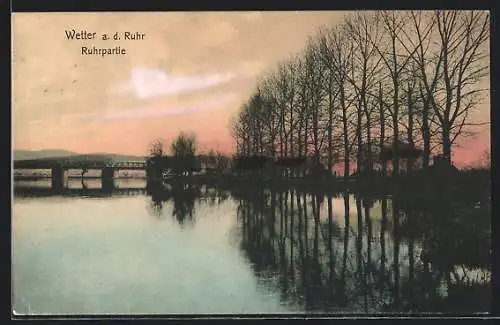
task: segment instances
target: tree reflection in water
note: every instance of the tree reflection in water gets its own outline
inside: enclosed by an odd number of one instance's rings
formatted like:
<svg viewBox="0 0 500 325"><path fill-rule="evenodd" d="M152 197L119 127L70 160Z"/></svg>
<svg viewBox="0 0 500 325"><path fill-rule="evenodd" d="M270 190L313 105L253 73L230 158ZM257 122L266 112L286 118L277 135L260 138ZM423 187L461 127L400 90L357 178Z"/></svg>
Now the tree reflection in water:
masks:
<svg viewBox="0 0 500 325"><path fill-rule="evenodd" d="M160 219L166 218L163 210L166 202L172 202L172 215L179 225L182 227L186 225L194 225L195 221L195 203L203 199L211 205L216 204L220 204L229 198L229 194L213 189L202 189L201 185L193 184L183 184L179 182L172 182L168 185L160 184L149 185L148 194L151 195L150 209L150 214Z"/></svg>
<svg viewBox="0 0 500 325"><path fill-rule="evenodd" d="M489 254L489 221L490 209L487 200L475 208L449 197L426 207L425 211L416 209L397 196L376 198L368 194L358 195L343 193L338 197L326 196L326 209L322 208L325 195L300 193L296 191L270 192L265 197L261 192L246 190L246 196L240 194L238 213L243 229L242 247L254 267L257 276L262 277L279 272L278 289L281 293L283 301L311 312L317 311L368 313L393 312L488 312L490 296L488 275L490 267ZM342 206L343 200L344 212L340 213L336 205Z"/></svg>
<svg viewBox="0 0 500 325"><path fill-rule="evenodd" d="M406 312L484 312L489 310L490 292L490 199L482 196L469 199L450 197L443 193L437 202L425 198L425 205L399 195L380 195L344 192L335 194L306 193L296 189L276 191L250 186L235 187L225 190L192 185L188 186L172 183L170 187L159 190L150 189L152 215L164 217L163 209L166 201L172 202L172 215L180 226L195 223L195 201L200 200L212 207L230 198L237 204L236 220L240 237L240 248L250 263L256 276L269 290L279 292L283 303L295 309L310 312L357 313Z"/></svg>

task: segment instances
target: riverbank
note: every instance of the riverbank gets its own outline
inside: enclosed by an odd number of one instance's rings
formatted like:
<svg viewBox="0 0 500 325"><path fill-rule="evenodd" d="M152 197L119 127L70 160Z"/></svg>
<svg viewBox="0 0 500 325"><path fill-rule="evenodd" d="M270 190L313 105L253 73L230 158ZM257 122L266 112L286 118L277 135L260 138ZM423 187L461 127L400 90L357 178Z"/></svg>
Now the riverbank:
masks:
<svg viewBox="0 0 500 325"><path fill-rule="evenodd" d="M446 192L454 192L458 193L471 191L483 195L490 192L491 177L490 170L471 169L457 172L451 175L431 174L417 174L410 176L401 176L397 178L376 176L368 177L361 176L345 178L333 177L271 178L260 177L255 175L241 175L229 174L211 175L201 174L189 176L178 176L164 180L164 184L204 185L223 188L239 187L252 188L263 188L275 190L286 189L293 189L300 192L317 193L328 193L333 194L345 191L354 192L361 192L368 195L378 196L390 193L418 197L422 195L427 196L435 191ZM158 184L162 181L156 181L151 184Z"/></svg>

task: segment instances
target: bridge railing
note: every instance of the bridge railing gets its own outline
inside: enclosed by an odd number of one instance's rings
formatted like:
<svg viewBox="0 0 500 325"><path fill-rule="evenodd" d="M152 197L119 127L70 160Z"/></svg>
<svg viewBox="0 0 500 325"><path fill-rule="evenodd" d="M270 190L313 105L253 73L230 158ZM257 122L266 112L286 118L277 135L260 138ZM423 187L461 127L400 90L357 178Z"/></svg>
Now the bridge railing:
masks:
<svg viewBox="0 0 500 325"><path fill-rule="evenodd" d="M34 161L27 160L25 161L14 161L14 169L51 169L58 166L64 169L100 169L108 167L119 168L146 168L146 161L101 161L83 160L79 161L65 160L44 161L42 160L38 161L34 160Z"/></svg>
<svg viewBox="0 0 500 325"><path fill-rule="evenodd" d="M119 168L145 168L146 166L146 162L140 161L115 161L107 165L110 167Z"/></svg>

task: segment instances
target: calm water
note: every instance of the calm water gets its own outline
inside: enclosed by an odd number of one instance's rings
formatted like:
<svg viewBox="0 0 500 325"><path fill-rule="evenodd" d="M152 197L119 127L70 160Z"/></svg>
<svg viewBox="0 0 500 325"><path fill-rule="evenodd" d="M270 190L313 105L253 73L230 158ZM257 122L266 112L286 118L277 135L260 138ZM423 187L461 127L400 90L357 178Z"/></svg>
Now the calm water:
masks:
<svg viewBox="0 0 500 325"><path fill-rule="evenodd" d="M435 211L407 211L390 197L379 199L358 198L351 194L334 197L301 194L291 191L276 193L254 189L215 190L204 187L175 187L160 193L128 192L124 189L146 187L139 180L117 181L118 191L102 196L99 180L70 180L68 186L74 189L86 189L69 195L29 194L17 193L13 206L12 234L13 308L18 314L109 314L255 313L335 312L340 313L415 312L486 312L490 310L489 265L489 212L483 205L470 207L475 220L486 217L486 224L455 226L455 216L463 207L448 211L450 216L440 223L429 225ZM17 182L16 186L45 187L51 186L42 182ZM462 242L452 241L450 235L461 238ZM450 259L450 248L457 253ZM424 254L432 248L432 254Z"/></svg>

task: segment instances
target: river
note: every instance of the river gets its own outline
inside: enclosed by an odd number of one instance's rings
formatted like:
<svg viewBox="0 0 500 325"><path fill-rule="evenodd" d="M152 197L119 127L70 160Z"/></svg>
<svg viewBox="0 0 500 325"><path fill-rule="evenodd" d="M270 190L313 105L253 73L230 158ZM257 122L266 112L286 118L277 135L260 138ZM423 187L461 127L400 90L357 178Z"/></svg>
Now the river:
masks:
<svg viewBox="0 0 500 325"><path fill-rule="evenodd" d="M389 196L381 199L355 197L352 193L330 197L289 191L278 193L256 189L219 190L202 187L169 188L168 193L153 194L142 191L117 191L104 195L99 192L100 180L69 180L68 188L84 190L67 195L58 195L17 192L13 201L12 234L12 307L17 314L248 314L303 313L364 314L410 312L488 312L490 298L488 261L468 261L468 255L489 256L489 244L478 235L458 235L462 238L471 238L474 248L467 250L459 248L472 242L451 243L446 234L451 231L448 223L429 224L429 213L407 212ZM143 180L119 180L114 183L117 189L146 187ZM25 181L14 185L34 188L51 186L41 181ZM447 254L452 246L459 252L449 267ZM436 244L431 265L423 252ZM471 207L476 219L488 212ZM466 224L455 231L469 231Z"/></svg>

